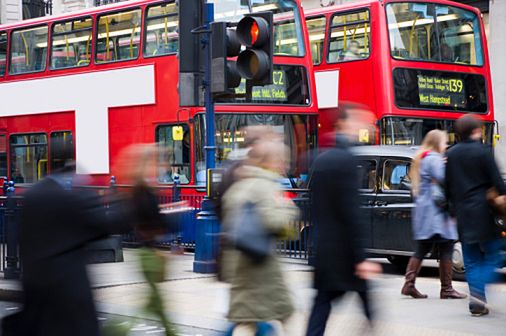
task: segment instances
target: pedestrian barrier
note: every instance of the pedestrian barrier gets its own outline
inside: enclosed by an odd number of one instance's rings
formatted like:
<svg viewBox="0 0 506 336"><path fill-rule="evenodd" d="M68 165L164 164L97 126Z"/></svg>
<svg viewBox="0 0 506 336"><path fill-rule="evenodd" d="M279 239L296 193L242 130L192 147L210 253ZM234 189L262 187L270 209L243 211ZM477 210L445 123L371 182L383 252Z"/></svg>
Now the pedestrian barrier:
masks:
<svg viewBox="0 0 506 336"><path fill-rule="evenodd" d="M0 196L0 270L6 279L18 279L21 271L18 242L18 218L22 207L23 197L15 195L14 183L4 183L4 196ZM195 246L197 219L197 215L202 209L203 195L185 195L180 193L181 189L177 187L160 187L156 188L159 194L158 199L159 204L165 204L177 201L186 201L189 210L181 213L175 222L177 226L170 229L157 243L158 247L165 248L181 247L191 251ZM286 235L276 242L276 253L280 256L288 258L307 259L312 255L313 248L310 203L309 198L295 198L294 202L300 208L300 217L290 223ZM112 177L110 187L82 187L94 191L99 195L104 197L105 202L104 206L108 208L107 195L117 192L125 191L132 186L116 185ZM137 233L133 231L122 236L122 246L127 247L137 247L141 244Z"/></svg>

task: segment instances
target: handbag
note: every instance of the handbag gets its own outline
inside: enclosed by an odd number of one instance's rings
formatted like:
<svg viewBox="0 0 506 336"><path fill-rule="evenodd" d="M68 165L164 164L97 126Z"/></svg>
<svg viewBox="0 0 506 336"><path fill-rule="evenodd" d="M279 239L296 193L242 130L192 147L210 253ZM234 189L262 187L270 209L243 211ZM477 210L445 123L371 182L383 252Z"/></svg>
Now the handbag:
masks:
<svg viewBox="0 0 506 336"><path fill-rule="evenodd" d="M448 207L448 203L446 197L443 187L438 183L438 182L434 181L431 185L431 197L434 202L436 206L442 210L446 211Z"/></svg>
<svg viewBox="0 0 506 336"><path fill-rule="evenodd" d="M233 228L230 234L230 240L233 246L251 259L256 263L262 263L272 252L272 237L267 231L263 223L260 215L252 202L246 202L242 207L238 208L233 217Z"/></svg>

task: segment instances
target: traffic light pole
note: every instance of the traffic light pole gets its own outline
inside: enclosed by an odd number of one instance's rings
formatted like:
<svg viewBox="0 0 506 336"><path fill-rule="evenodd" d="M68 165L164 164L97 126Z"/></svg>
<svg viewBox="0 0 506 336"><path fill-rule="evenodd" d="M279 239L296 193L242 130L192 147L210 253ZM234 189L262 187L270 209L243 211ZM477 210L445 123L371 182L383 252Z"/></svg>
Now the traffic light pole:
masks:
<svg viewBox="0 0 506 336"><path fill-rule="evenodd" d="M197 214L195 250L195 254L193 266L193 271L197 273L215 273L217 269L216 259L218 251L218 237L220 229L218 220L215 212L213 203L209 198L210 174L210 169L215 169L215 122L214 103L211 88L212 73L211 72L212 53L211 46L211 24L214 20L214 7L213 3L206 3L204 7L204 23L205 31L202 31L203 43L205 46L205 73L204 78L205 98L206 120L206 144L204 148L206 152L207 194L202 203L202 210Z"/></svg>
<svg viewBox="0 0 506 336"><path fill-rule="evenodd" d="M215 118L214 103L211 88L212 75L211 70L212 57L211 42L211 24L214 20L214 3L207 3L204 7L204 14L206 30L210 32L204 34L204 41L206 49L205 56L205 76L204 78L205 94L206 124L206 145L204 148L206 152L206 172L215 168L215 135L214 137L215 129Z"/></svg>

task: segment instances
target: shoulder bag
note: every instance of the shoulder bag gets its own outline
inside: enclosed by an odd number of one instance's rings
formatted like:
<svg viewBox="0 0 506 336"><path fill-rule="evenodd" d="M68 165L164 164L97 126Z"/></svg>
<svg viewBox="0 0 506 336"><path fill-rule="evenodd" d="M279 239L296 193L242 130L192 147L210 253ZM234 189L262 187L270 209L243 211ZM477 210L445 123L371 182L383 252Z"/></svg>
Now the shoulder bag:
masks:
<svg viewBox="0 0 506 336"><path fill-rule="evenodd" d="M251 259L256 263L262 263L266 258L272 254L272 241L273 237L267 231L263 223L260 215L256 209L255 205L251 202L247 202L237 210L232 218L233 222L233 228L230 234L230 240L233 246Z"/></svg>

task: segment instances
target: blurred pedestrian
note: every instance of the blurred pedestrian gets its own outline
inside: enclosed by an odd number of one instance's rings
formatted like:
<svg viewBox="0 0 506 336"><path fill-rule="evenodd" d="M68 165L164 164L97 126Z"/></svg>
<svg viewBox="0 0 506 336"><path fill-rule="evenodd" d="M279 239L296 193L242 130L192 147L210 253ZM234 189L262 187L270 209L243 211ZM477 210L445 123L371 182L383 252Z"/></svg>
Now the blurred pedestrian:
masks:
<svg viewBox="0 0 506 336"><path fill-rule="evenodd" d="M224 215L223 223L226 232L230 232L239 224L241 211L249 204L253 205L254 213L269 239L272 249L276 238L286 233L289 222L297 217L298 210L292 201L284 198L279 185L280 174L286 170L286 147L279 141L258 141L249 150L244 164L236 170L237 181L223 194L223 203ZM294 309L281 269L280 263L272 253L267 254L261 261L242 251L236 250L224 256L223 263L226 267L225 279L231 283L230 301L228 319L236 324L232 335L260 335L261 330L257 330L257 325L265 321L285 321L292 313Z"/></svg>
<svg viewBox="0 0 506 336"><path fill-rule="evenodd" d="M441 284L440 299L462 299L468 296L457 292L452 286L453 269L452 258L454 244L458 237L456 223L449 215L446 208L446 197L443 190L445 173L445 160L444 155L448 141L447 132L440 130L431 130L425 137L419 150L415 156L410 173L412 192L415 202L412 219L412 226L413 238L416 243L416 251L409 261L405 275L405 281L401 294L418 299L427 298L427 295L420 293L415 286L415 281L425 256L435 248L439 253L439 271Z"/></svg>
<svg viewBox="0 0 506 336"><path fill-rule="evenodd" d="M160 168L167 168L168 162L159 161L160 157L157 146L151 144L137 144L126 148L120 155L124 178L126 182L134 184L131 190L132 210L132 220L135 224L137 236L141 246L138 252L141 272L144 276L149 287L149 292L144 309L149 314L160 320L167 336L176 336L174 329L165 313L165 303L159 289L159 283L165 281L167 257L156 248L158 238L167 233L177 229L177 208L184 205L180 202L165 205L166 216L162 214L153 184L156 180L155 173L165 170Z"/></svg>
<svg viewBox="0 0 506 336"><path fill-rule="evenodd" d="M450 203L456 213L459 236L461 240L467 279L471 296L469 306L470 313L477 316L485 315L489 313L485 291L485 286L494 280L495 274L495 268L499 266L501 241L499 228L495 223L495 218L493 210L487 201L487 191L492 187L501 195L506 195L506 187L495 161L490 147L482 143L483 126L481 121L472 115L465 115L456 121L455 128L461 141L448 150L448 160L446 168L446 187Z"/></svg>
<svg viewBox="0 0 506 336"><path fill-rule="evenodd" d="M366 279L373 274L382 271L379 265L365 261L365 254L363 246L364 234L360 217L358 193L359 178L357 172L357 165L350 148L350 142L356 142L359 132L364 126L357 117L361 116L365 113L348 113L355 109L353 105L341 104L339 108L325 110L327 116L333 123L335 131L335 147L320 154L314 162L310 187L312 196L313 218L315 225L315 238L316 248L314 278L314 286L317 290L307 329L307 336L318 336L324 334L328 317L330 313L332 301L341 297L348 291L358 292L362 301L366 317L371 321L372 315L368 296Z"/></svg>
<svg viewBox="0 0 506 336"><path fill-rule="evenodd" d="M223 222L224 213L222 197L227 191L239 178L237 175L239 168L243 166L248 158L248 154L254 145L262 141L273 141L279 138L271 127L263 125L247 126L241 130L244 135L244 142L242 147L234 149L228 156L222 167L224 170L219 188L218 195L214 201L216 214L220 222ZM226 238L226 233L222 232L219 241L219 247L217 255L217 280L228 282L225 278L228 269L231 265L222 262L222 258L226 258L226 254L233 250Z"/></svg>
<svg viewBox="0 0 506 336"><path fill-rule="evenodd" d="M2 322L3 336L10 336L99 336L99 328L89 280L86 269L87 256L84 250L85 244L113 233L127 232L130 228L123 211L115 211L115 219L106 216L103 199L82 190L71 188L71 181L75 182L74 167L68 163L62 171L45 178L29 189L24 195L23 209L19 229L20 258L23 269L22 284L24 297L22 311L6 317ZM110 203L111 209L116 207L115 203Z"/></svg>

